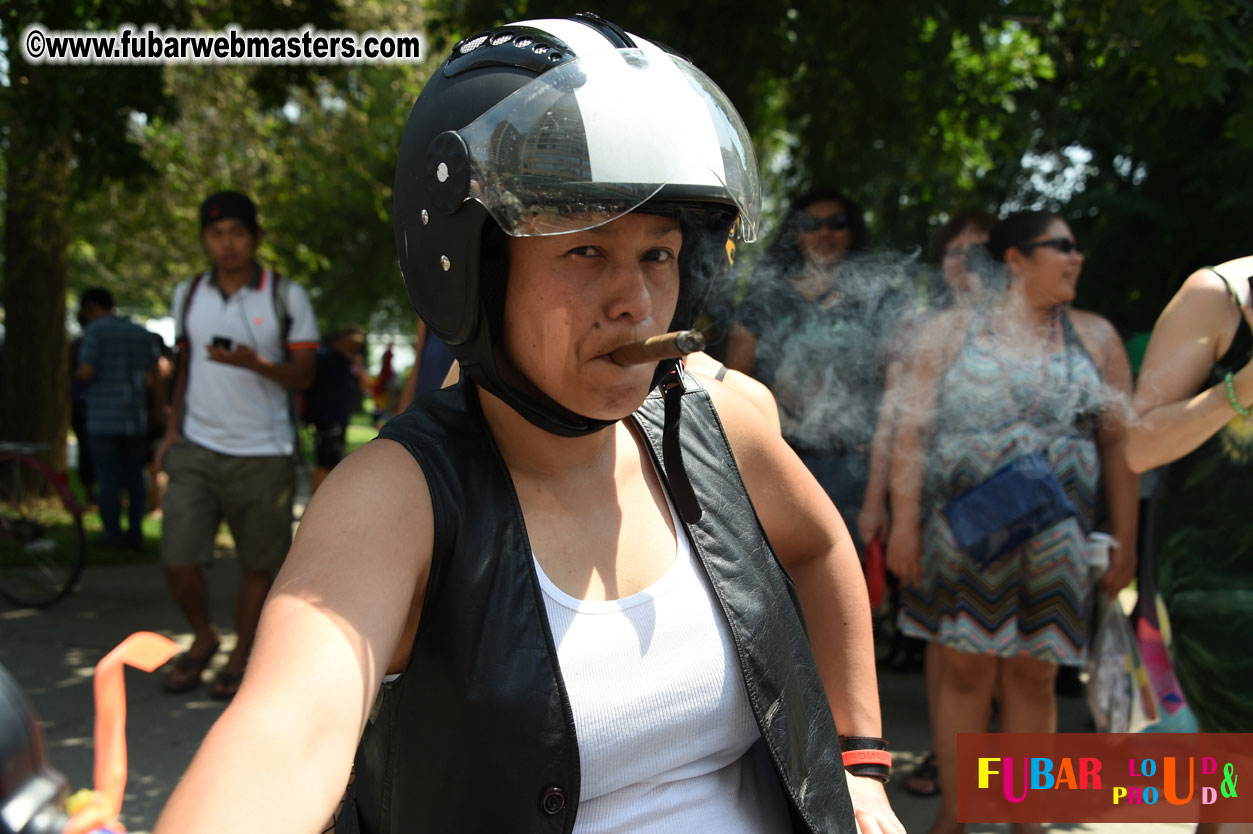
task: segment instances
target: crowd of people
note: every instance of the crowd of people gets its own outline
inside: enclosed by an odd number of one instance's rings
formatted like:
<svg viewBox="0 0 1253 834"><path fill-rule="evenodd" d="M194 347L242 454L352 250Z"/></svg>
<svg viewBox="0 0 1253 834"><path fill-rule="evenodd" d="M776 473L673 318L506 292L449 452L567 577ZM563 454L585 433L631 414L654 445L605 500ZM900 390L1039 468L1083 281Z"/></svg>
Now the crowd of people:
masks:
<svg viewBox="0 0 1253 834"><path fill-rule="evenodd" d="M387 389L383 373L371 380L363 364L364 330L348 324L321 345L313 307L302 285L260 265L255 256L261 233L253 200L238 191L211 194L201 206L201 237L211 267L174 287L172 305L179 362L166 357L161 337L116 313L112 293L97 287L81 295L79 317L84 332L74 345L72 370L81 480L102 519L101 546L143 549L142 521L150 506L161 511L161 551L169 590L194 636L192 646L174 661L163 680L166 691L182 694L198 686L221 641L209 614L205 569L212 563L219 525L227 523L241 568L235 624L236 645L214 682L212 697L228 701L239 689L263 602L291 544L292 511L302 423L313 429L312 492L345 456L347 427L364 394ZM120 516L125 502L129 522L123 531ZM387 361L383 371L395 375Z"/></svg>
<svg viewBox="0 0 1253 834"><path fill-rule="evenodd" d="M1253 723L1250 664L1232 625L1247 617L1250 579L1244 530L1233 509L1253 448L1248 382L1251 256L1201 270L1189 278L1154 330L1135 391L1124 341L1109 320L1073 306L1084 255L1065 219L1048 211L1020 211L999 219L979 211L955 214L936 234L931 270L912 270L869 253L857 204L832 188L818 188L794 200L774 241L753 270L726 344L727 363L763 380L778 400L784 436L840 510L863 558L871 542L886 546L888 568L899 580L896 633L923 641L933 752L907 778L907 791L942 797L931 832L964 831L956 818L956 738L960 732L1055 732L1057 672L1087 663L1097 595L1111 598L1140 573L1142 593L1161 592L1174 631L1174 665L1203 730L1246 731ZM1140 547L1138 474L1173 462L1151 531L1152 548ZM1024 476L1049 482L1052 508L1043 518L1025 518L1021 504L1033 492ZM1089 562L1092 532L1113 535L1111 559L1095 571ZM962 504L980 508L975 526Z"/></svg>
<svg viewBox="0 0 1253 834"><path fill-rule="evenodd" d="M601 831L902 831L882 789L891 765L879 717L873 641L861 561L878 547L899 584L896 629L924 643L933 753L909 779L910 791L941 797L931 834L961 831L955 806L957 733L1055 731L1057 670L1086 663L1096 598L1114 596L1137 575L1139 473L1173 462L1160 507L1148 554L1174 630L1175 668L1204 730L1245 731L1253 724L1253 662L1238 644L1253 590L1252 537L1236 506L1253 461L1252 256L1196 272L1160 316L1135 387L1123 341L1109 320L1072 306L1085 258L1066 219L1048 211L955 213L936 234L930 261L874 250L860 205L839 188L815 187L795 198L751 271L730 265L727 239L756 237L762 197L750 141L736 111L697 68L593 15L496 29L462 45L421 92L400 148L395 211L401 273L420 320L409 384L364 376L361 329L345 326L323 347L304 288L258 264L256 206L236 191L212 195L201 208L201 236L213 268L178 285L173 302L180 352L154 465L167 473L162 550L170 591L195 637L164 678L169 692L193 689L219 646L202 575L221 519L231 525L241 564L235 647L213 693L231 702L162 815L158 832L220 829L244 807L260 827L378 831L424 816L436 830L548 830ZM141 417L143 383L161 360L154 343L110 316L113 299L86 295L77 379L92 381L84 430L95 455L106 537L134 536L148 420L110 421L120 402ZM624 344L696 324L711 276L741 297L716 304L726 341L686 360L624 366L610 355ZM317 435L315 495L292 542L293 392L303 391ZM349 402L388 396L374 407L382 438L342 461ZM1108 566L1092 568L1089 537L1100 530L1114 537ZM556 129L581 162L539 154ZM563 38L578 60L530 58ZM118 526L119 490L131 492L131 528ZM104 363L103 340L114 342L121 370ZM540 44L520 58L514 36ZM508 125L511 154L495 153ZM448 175L472 165L478 181ZM444 385L454 357L460 381Z"/></svg>

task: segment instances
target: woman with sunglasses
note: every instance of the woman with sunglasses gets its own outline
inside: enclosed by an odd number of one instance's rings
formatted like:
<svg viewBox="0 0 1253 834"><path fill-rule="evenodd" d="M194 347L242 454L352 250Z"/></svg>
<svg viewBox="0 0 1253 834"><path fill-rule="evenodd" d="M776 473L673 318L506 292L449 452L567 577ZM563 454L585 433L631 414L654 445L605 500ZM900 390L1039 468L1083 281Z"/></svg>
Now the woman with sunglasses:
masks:
<svg viewBox="0 0 1253 834"><path fill-rule="evenodd" d="M892 460L891 501L893 516L886 564L905 584L899 625L906 634L940 643L942 656L934 739L944 800L931 834L965 830L956 820L956 734L987 731L993 691L998 692L1001 731L1046 733L1056 730L1055 678L1059 665L1081 666L1094 587L1086 559L1086 538L1098 521L1103 497L1111 530L1119 545L1098 585L1107 596L1117 593L1133 576L1138 483L1125 461L1125 413L1131 373L1120 337L1103 317L1070 308L1084 259L1066 222L1051 212L1011 214L992 229L987 248L1008 273L1008 287L992 302L972 309L955 309L936 316L921 332L910 360ZM949 522L950 501L1028 459L1038 460L1065 496L1065 509L1023 542L999 553L959 547ZM1035 824L1015 826L1014 831L1041 830Z"/></svg>
<svg viewBox="0 0 1253 834"><path fill-rule="evenodd" d="M1130 433L1128 461L1137 473L1170 463L1161 500L1156 503L1153 540L1155 584L1166 604L1170 619L1175 669L1189 703L1205 732L1253 732L1253 654L1249 653L1247 635L1253 632L1253 529L1246 509L1248 488L1253 482L1253 309L1250 298L1253 256L1247 256L1193 272L1162 312L1154 328L1137 383L1134 404L1139 420Z"/></svg>
<svg viewBox="0 0 1253 834"><path fill-rule="evenodd" d="M835 188L818 187L805 192L794 201L775 240L755 265L747 294L729 334L726 364L765 383L777 400L784 437L821 484L848 523L858 550L862 548L852 524L858 515L867 477L869 449L882 387L882 337L890 331L895 318L884 316L884 286L872 274L852 268L855 257L867 249L867 229L859 205Z"/></svg>

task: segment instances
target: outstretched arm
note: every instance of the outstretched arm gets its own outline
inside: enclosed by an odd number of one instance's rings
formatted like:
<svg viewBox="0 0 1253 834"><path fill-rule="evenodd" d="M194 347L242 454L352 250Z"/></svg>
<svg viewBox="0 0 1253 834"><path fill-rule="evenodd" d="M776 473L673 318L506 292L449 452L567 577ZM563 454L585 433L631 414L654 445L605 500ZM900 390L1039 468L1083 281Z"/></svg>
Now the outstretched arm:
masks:
<svg viewBox="0 0 1253 834"><path fill-rule="evenodd" d="M180 832L319 832L330 817L347 784L354 753L386 667L399 640L414 599L422 598L430 560L433 524L429 492L419 467L401 446L378 439L347 458L332 473L309 504L291 551L266 602L248 670L238 695L211 730L157 823L156 834Z"/></svg>

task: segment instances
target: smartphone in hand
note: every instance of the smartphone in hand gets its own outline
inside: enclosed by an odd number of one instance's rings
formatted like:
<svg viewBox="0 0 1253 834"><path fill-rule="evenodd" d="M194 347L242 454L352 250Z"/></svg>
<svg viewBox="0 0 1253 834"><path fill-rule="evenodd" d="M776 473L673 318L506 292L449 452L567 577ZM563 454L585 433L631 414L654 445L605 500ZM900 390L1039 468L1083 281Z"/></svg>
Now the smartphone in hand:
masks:
<svg viewBox="0 0 1253 834"><path fill-rule="evenodd" d="M230 337L220 336L214 336L212 340L212 346L222 348L229 351L233 349L233 341Z"/></svg>

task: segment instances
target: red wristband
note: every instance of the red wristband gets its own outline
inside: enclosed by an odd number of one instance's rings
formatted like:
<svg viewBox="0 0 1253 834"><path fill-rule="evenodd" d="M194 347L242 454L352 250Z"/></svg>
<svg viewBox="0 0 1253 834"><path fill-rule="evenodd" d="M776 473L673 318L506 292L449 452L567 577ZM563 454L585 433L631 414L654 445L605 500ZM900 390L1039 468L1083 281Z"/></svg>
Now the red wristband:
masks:
<svg viewBox="0 0 1253 834"><path fill-rule="evenodd" d="M859 749L861 750L847 750L842 753L843 765L847 767L863 764L875 764L890 767L892 763L892 755L886 750Z"/></svg>

